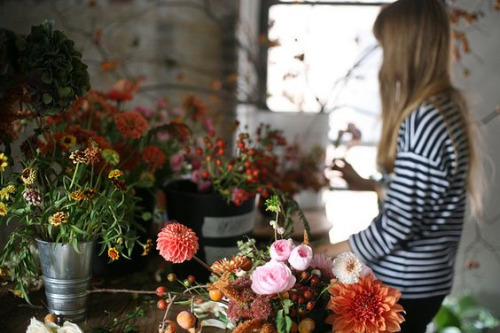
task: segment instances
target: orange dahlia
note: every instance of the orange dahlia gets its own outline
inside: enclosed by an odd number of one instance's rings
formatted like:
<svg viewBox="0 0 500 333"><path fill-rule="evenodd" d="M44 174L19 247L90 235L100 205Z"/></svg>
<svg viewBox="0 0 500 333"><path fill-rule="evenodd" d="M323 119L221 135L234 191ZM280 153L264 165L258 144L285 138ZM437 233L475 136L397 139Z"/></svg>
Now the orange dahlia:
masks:
<svg viewBox="0 0 500 333"><path fill-rule="evenodd" d="M166 160L166 156L163 152L162 150L155 146L148 146L143 149L142 154L144 160L150 167L153 172L158 168L164 165Z"/></svg>
<svg viewBox="0 0 500 333"><path fill-rule="evenodd" d="M400 331L400 325L404 320L401 312L405 311L397 302L402 294L399 290L383 285L381 281L376 279L370 274L360 278L359 283L349 284L338 283L329 289L331 296L327 308L335 313L327 318L327 322L333 325L335 333L355 333L370 332L374 333L383 332L396 332Z"/></svg>
<svg viewBox="0 0 500 333"><path fill-rule="evenodd" d="M142 115L137 112L133 111L128 111L115 115L115 122L118 129L124 138L139 139L147 129L148 125L147 121Z"/></svg>
<svg viewBox="0 0 500 333"><path fill-rule="evenodd" d="M172 223L165 226L158 235L157 244L157 250L159 250L162 257L167 261L174 263L181 263L185 261L190 260L193 258L199 247L198 238L194 232L189 228L179 223Z"/></svg>

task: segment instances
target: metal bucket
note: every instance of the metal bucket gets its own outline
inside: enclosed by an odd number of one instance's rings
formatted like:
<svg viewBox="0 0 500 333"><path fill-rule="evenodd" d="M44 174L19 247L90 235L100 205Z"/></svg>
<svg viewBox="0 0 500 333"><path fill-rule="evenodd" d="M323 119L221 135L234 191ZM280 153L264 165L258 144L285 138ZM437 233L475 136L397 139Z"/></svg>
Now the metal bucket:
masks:
<svg viewBox="0 0 500 333"><path fill-rule="evenodd" d="M94 246L94 242L78 242L78 253L70 244L59 244L37 240L43 278L49 311L70 321L81 321L86 318L86 314L89 284L91 276L91 263Z"/></svg>

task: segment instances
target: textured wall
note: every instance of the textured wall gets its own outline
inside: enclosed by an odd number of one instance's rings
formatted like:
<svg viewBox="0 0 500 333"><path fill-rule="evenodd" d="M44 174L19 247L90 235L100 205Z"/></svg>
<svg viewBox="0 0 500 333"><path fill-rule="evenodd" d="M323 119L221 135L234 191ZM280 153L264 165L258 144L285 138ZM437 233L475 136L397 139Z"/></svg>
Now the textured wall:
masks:
<svg viewBox="0 0 500 333"><path fill-rule="evenodd" d="M482 146L484 151L483 159L487 186L484 197L485 216L477 221L473 220L467 221L456 267L455 293L472 292L480 303L485 305L500 317L500 289L499 285L500 277L500 207L499 203L500 193L499 169L500 163L500 150L498 145L500 136L500 116L479 127L483 142ZM486 12L485 17L480 20L476 27L467 29L473 55L467 56L463 59L463 63L470 71L470 76L466 78L460 74L460 68L456 68L456 83L467 93L469 102L477 119L482 120L486 119L500 104L500 12ZM457 3L465 8L472 8L474 4L467 0L462 0ZM468 266L474 266L475 262L480 266L469 270Z"/></svg>

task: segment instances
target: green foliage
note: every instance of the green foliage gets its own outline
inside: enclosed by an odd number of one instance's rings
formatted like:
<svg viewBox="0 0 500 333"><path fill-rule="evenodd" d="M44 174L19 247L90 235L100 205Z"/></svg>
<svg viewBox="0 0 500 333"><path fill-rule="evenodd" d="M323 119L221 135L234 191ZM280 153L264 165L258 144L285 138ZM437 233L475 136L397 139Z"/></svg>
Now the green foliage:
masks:
<svg viewBox="0 0 500 333"><path fill-rule="evenodd" d="M487 329L498 327L500 323L498 319L489 311L485 308L479 305L475 299L469 295L465 295L457 299L451 298L445 299L442 306L434 319L437 331L441 333L445 333L453 328L456 332L473 333L480 333Z"/></svg>
<svg viewBox="0 0 500 333"><path fill-rule="evenodd" d="M63 32L52 29L52 23L47 21L38 26L33 26L29 35L19 38L16 44L19 51L20 73L25 88L29 97L29 103L37 115L55 115L65 110L75 98L82 97L90 88L89 76L86 65L81 61L82 54L75 49L73 41L67 38Z"/></svg>

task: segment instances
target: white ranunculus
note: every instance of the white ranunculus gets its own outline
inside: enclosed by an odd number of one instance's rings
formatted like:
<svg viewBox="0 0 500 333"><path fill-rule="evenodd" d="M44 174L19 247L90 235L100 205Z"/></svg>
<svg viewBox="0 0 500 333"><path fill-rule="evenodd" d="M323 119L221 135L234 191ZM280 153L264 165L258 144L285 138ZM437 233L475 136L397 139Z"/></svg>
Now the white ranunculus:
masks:
<svg viewBox="0 0 500 333"><path fill-rule="evenodd" d="M33 318L35 317L31 318L30 324L27 329L25 333L52 333L56 332L53 328L53 327L45 325L43 322L39 321L35 318Z"/></svg>
<svg viewBox="0 0 500 333"><path fill-rule="evenodd" d="M58 329L57 332L58 333L83 333L79 326L73 323L67 321L65 322L64 322L63 326Z"/></svg>
<svg viewBox="0 0 500 333"><path fill-rule="evenodd" d="M340 254L334 259L333 263L333 267L332 271L335 276L341 283L350 284L358 282L363 269L363 265L359 259L354 253L350 252L345 252Z"/></svg>

